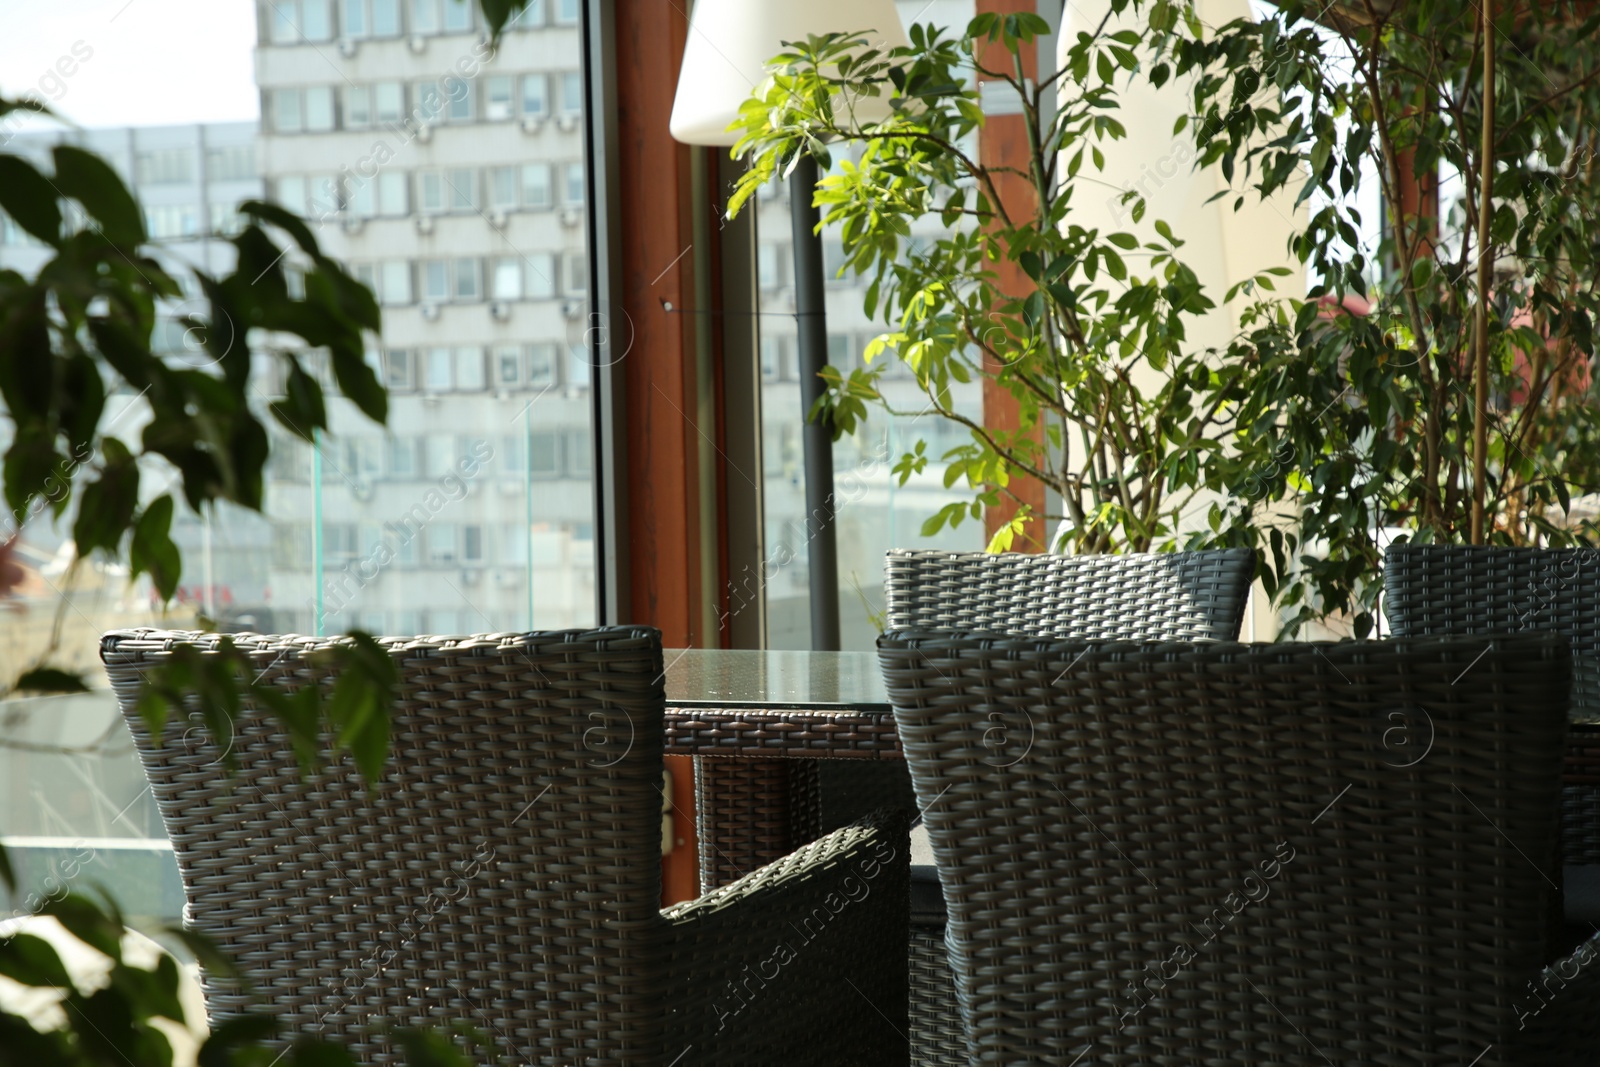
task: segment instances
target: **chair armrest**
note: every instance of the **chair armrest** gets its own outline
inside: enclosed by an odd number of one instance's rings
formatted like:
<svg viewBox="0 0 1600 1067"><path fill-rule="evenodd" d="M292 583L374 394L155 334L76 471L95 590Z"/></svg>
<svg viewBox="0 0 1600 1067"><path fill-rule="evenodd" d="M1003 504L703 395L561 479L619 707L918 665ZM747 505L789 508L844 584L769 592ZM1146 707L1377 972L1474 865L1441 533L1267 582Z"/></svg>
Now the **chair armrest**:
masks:
<svg viewBox="0 0 1600 1067"><path fill-rule="evenodd" d="M804 1062L818 1064L907 1063L908 817L886 809L836 831L695 900L672 906L662 913L672 926L670 973L673 986L675 1031L664 1051L668 1060L693 1047L687 1061L697 1065L789 1062L798 1050L805 1050Z"/></svg>

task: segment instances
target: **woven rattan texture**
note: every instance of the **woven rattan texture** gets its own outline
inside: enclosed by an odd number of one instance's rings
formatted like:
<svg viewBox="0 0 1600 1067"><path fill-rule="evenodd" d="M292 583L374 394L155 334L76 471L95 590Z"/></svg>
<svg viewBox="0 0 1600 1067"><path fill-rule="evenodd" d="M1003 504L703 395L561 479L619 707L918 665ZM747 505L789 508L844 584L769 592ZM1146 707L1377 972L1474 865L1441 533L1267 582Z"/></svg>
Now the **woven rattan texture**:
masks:
<svg viewBox="0 0 1600 1067"><path fill-rule="evenodd" d="M391 719L391 757L384 778L370 794L345 762L300 779L286 740L266 717L247 707L230 746L239 768L230 780L197 716L177 717L154 739L135 710L145 670L161 663L179 641L214 649L214 635L149 631L108 633L101 651L174 846L194 928L210 935L236 960L258 998L206 975L207 1008L215 1020L257 1003L282 1016L285 1034L319 1032L350 1043L362 1063L395 1063L384 1026L467 1023L492 1036L511 1063L665 1066L695 1046L692 1062L735 1065L781 1061L790 1051L777 1037L826 1021L836 1044L881 1045L884 1012L904 1014L905 827L893 819L840 831L708 900L665 917L659 909L663 698L659 633L642 627L585 631L386 641L402 676ZM700 979L758 968L773 952L773 931L852 891L840 880L874 862L873 894L861 895L791 971L801 976L848 940L861 972L889 982L875 1003L821 982L789 987L753 1012L729 1012L725 990ZM327 639L235 635L267 683L292 690L322 676L310 657ZM852 1059L802 1056L792 1062L832 1064Z"/></svg>
<svg viewBox="0 0 1600 1067"><path fill-rule="evenodd" d="M1600 552L1590 549L1542 549L1505 547L1408 545L1389 548L1385 557L1384 613L1396 636L1546 632L1561 633L1571 642L1574 656L1571 707L1574 718L1600 720ZM1575 735L1566 770L1563 809L1563 858L1572 864L1600 864L1600 776L1583 768L1594 766L1594 741Z"/></svg>
<svg viewBox="0 0 1600 1067"><path fill-rule="evenodd" d="M926 1067L931 1064L966 1065L966 1048L952 973L948 962L940 928L914 926L910 933L908 982L909 996L910 1039L915 1067Z"/></svg>
<svg viewBox="0 0 1600 1067"><path fill-rule="evenodd" d="M1562 758L1569 651L1559 637L1459 638L1319 645L1109 644L977 636L888 634L879 644L886 680L949 905L949 939L972 1063L1129 1065L1524 1064L1590 1061L1529 1040L1564 1016L1595 1014L1575 982L1545 1005L1526 989L1551 959L1559 763ZM1519 1013L1537 1024L1519 1032Z"/></svg>
<svg viewBox="0 0 1600 1067"><path fill-rule="evenodd" d="M1247 548L1190 552L1093 556L1010 553L953 553L928 550L891 550L886 557L885 588L889 628L1006 633L1056 637L1153 640L1236 640L1254 572L1255 555Z"/></svg>
<svg viewBox="0 0 1600 1067"><path fill-rule="evenodd" d="M699 843L700 883L702 892L729 884L792 851L797 843L792 829L789 790L795 771L790 762L771 760L727 759L696 759L696 812Z"/></svg>

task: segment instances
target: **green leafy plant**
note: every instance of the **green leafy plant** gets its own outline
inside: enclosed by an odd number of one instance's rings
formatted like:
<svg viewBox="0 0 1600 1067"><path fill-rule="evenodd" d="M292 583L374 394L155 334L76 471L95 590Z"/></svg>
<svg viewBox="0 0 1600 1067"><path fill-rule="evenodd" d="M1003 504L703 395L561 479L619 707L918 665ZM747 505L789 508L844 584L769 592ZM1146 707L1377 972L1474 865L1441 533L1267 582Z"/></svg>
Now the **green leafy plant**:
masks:
<svg viewBox="0 0 1600 1067"><path fill-rule="evenodd" d="M912 26L909 49L874 49L869 33L834 34L792 43L775 61L778 70L741 109L737 153L750 160L729 211L808 152L834 171L821 180L815 199L842 240L848 269L869 278L865 310L888 327L865 351L866 367L830 372L822 404L839 435L851 432L873 407L896 413L879 385L889 354L911 368L930 412L965 426L971 440L942 455L947 486L962 480L973 492L969 500L949 504L924 524L924 534L980 515L1009 495L1018 506L1015 519L992 539L991 550L1011 548L1033 512L1011 483L1020 475L1038 479L1061 501L1061 511L1040 516L1057 527L1048 547L1086 553L1171 548L1181 537L1181 518L1205 486L1203 470L1236 428L1236 406L1255 385L1251 364L1222 371L1188 340L1188 326L1216 305L1180 254L1183 243L1164 222L1155 222L1156 240L1080 225L1072 210L1081 175L1104 168L1104 147L1126 135L1118 111L1117 78L1138 69L1143 35L1103 24L1073 41L1060 71L1036 84L1025 78L1020 51L1049 29L1036 14L982 14L956 39L929 25ZM986 163L969 146L983 122L978 75L1007 84L1020 101L1030 151L1026 171ZM1020 414L1015 430L987 426L956 409L951 385L982 379L1010 393ZM919 441L894 467L902 484L933 460ZM893 112L883 121L858 121L862 100L887 100ZM936 217L942 229L932 240L911 241L913 222ZM1003 181L1023 180L1031 203L1001 196ZM1000 266L1014 267L1027 281L1021 292L1005 289ZM1270 291L1277 268L1255 276L1252 287ZM1147 213L1141 197L1130 210L1135 222Z"/></svg>

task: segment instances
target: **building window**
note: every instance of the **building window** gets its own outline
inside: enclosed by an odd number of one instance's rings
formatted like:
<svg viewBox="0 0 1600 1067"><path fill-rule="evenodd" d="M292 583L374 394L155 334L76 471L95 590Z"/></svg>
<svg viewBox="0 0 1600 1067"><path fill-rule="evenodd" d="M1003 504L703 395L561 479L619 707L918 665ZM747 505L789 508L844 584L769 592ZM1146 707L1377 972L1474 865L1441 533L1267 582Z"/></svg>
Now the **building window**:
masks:
<svg viewBox="0 0 1600 1067"><path fill-rule="evenodd" d="M312 199L307 205L306 217L322 221L340 212L341 208L338 177L328 176L323 178L313 179L311 187Z"/></svg>
<svg viewBox="0 0 1600 1067"><path fill-rule="evenodd" d="M426 463L425 468L428 476L437 477L454 471L457 457L457 451L454 438L436 434L430 434L423 439Z"/></svg>
<svg viewBox="0 0 1600 1067"><path fill-rule="evenodd" d="M546 23L545 8L545 0L528 0L526 6L514 15L507 23L507 29L532 29L541 27Z"/></svg>
<svg viewBox="0 0 1600 1067"><path fill-rule="evenodd" d="M515 210L518 206L518 175L516 167L499 167L491 170L489 174L489 209L502 211Z"/></svg>
<svg viewBox="0 0 1600 1067"><path fill-rule="evenodd" d="M779 288L784 284L785 275L784 263L786 248L773 243L763 243L758 246L758 283L761 289L768 290Z"/></svg>
<svg viewBox="0 0 1600 1067"><path fill-rule="evenodd" d="M825 280L836 284L845 284L848 280L842 274L846 266L846 260L842 240L834 240L823 241L823 264Z"/></svg>
<svg viewBox="0 0 1600 1067"><path fill-rule="evenodd" d="M521 352L519 346L497 346L493 351L493 363L495 370L495 384L501 387L515 387L521 383Z"/></svg>
<svg viewBox="0 0 1600 1067"><path fill-rule="evenodd" d="M404 260L389 260L381 264L379 277L382 302L389 305L404 305L412 302L412 282L409 262Z"/></svg>
<svg viewBox="0 0 1600 1067"><path fill-rule="evenodd" d="M465 0L444 0L444 19L446 32L469 32L473 27L472 5Z"/></svg>
<svg viewBox="0 0 1600 1067"><path fill-rule="evenodd" d="M418 192L419 210L425 213L441 213L444 209L444 187L442 176L436 172L427 171L418 173L419 188Z"/></svg>
<svg viewBox="0 0 1600 1067"><path fill-rule="evenodd" d="M479 270L479 261L475 258L459 258L454 261L453 272L454 276L455 298L459 301L476 301L482 298Z"/></svg>
<svg viewBox="0 0 1600 1067"><path fill-rule="evenodd" d="M405 349L389 349L386 354L385 366L386 370L385 378L388 388L393 390L408 391L414 388L415 382L412 353ZM398 438L390 441L390 470L395 473L398 465L394 459L396 445L400 442ZM414 468L414 451L407 461L410 468ZM407 477L412 472L408 468Z"/></svg>
<svg viewBox="0 0 1600 1067"><path fill-rule="evenodd" d="M549 112L548 81L546 75L539 73L524 75L522 79L522 112L524 116L544 117Z"/></svg>
<svg viewBox="0 0 1600 1067"><path fill-rule="evenodd" d="M485 80L485 119L492 121L501 121L511 119L514 115L514 103L513 78L509 75L493 75Z"/></svg>
<svg viewBox="0 0 1600 1067"><path fill-rule="evenodd" d="M564 166L565 184L565 202L570 205L580 206L584 203L586 190L585 169L582 163L569 163Z"/></svg>
<svg viewBox="0 0 1600 1067"><path fill-rule="evenodd" d="M314 132L325 132L334 129L334 108L332 87L328 86L306 88L305 93L305 106L304 115L305 129Z"/></svg>
<svg viewBox="0 0 1600 1067"><path fill-rule="evenodd" d="M376 182L377 186L377 211L380 215L392 217L406 215L408 211L407 204L407 186L406 175L402 172L394 170L386 170L378 174Z"/></svg>
<svg viewBox="0 0 1600 1067"><path fill-rule="evenodd" d="M516 300L522 297L521 266L516 258L501 258L494 261L493 266L491 295L494 300Z"/></svg>
<svg viewBox="0 0 1600 1067"><path fill-rule="evenodd" d="M553 342L534 343L529 349L528 382L529 386L535 388L547 388L556 385L559 347Z"/></svg>
<svg viewBox="0 0 1600 1067"><path fill-rule="evenodd" d="M445 182L448 188L448 196L449 210L453 212L473 212L477 210L477 171L470 169L453 169L445 173Z"/></svg>
<svg viewBox="0 0 1600 1067"><path fill-rule="evenodd" d="M427 556L429 563L437 566L451 564L456 561L458 549L456 524L450 523L434 522L428 528L425 535L427 546ZM454 614L452 613L429 613L433 614Z"/></svg>
<svg viewBox="0 0 1600 1067"><path fill-rule="evenodd" d="M372 31L374 36L382 37L399 35L401 31L400 0L371 0Z"/></svg>
<svg viewBox="0 0 1600 1067"><path fill-rule="evenodd" d="M164 239L197 236L200 230L199 211L195 205L159 205L145 208L147 232L152 239Z"/></svg>
<svg viewBox="0 0 1600 1067"><path fill-rule="evenodd" d="M179 184L195 181L195 154L193 148L181 148L159 149L138 152L135 159L137 182L142 185Z"/></svg>
<svg viewBox="0 0 1600 1067"><path fill-rule="evenodd" d="M272 102L271 112L273 119L273 127L276 132L283 133L300 132L304 127L304 123L301 91L296 89L280 89L271 92Z"/></svg>
<svg viewBox="0 0 1600 1067"><path fill-rule="evenodd" d="M302 34L305 40L315 42L327 41L333 36L331 13L329 9L329 0L300 0L300 25Z"/></svg>
<svg viewBox="0 0 1600 1067"><path fill-rule="evenodd" d="M569 113L580 113L583 109L583 89L582 78L579 72L565 72L562 76L562 110Z"/></svg>
<svg viewBox="0 0 1600 1067"><path fill-rule="evenodd" d="M358 177L352 177L347 186L347 203L350 214L358 218L370 218L376 215L374 182Z"/></svg>
<svg viewBox="0 0 1600 1067"><path fill-rule="evenodd" d="M449 301L450 295L449 274L446 261L430 260L423 263L424 284L423 291L424 300L431 303Z"/></svg>
<svg viewBox="0 0 1600 1067"><path fill-rule="evenodd" d="M579 12L578 0L556 0L555 22L559 25L574 25L578 22Z"/></svg>
<svg viewBox="0 0 1600 1067"><path fill-rule="evenodd" d="M214 203L209 206L210 220L210 232L216 235L228 237L236 235L241 230L240 217L234 205L226 204L218 204Z"/></svg>
<svg viewBox="0 0 1600 1067"><path fill-rule="evenodd" d="M376 123L400 123L404 110L404 95L401 83L396 81L376 83L372 88L373 102Z"/></svg>
<svg viewBox="0 0 1600 1067"><path fill-rule="evenodd" d="M483 529L481 525L469 524L463 526L462 531L461 553L463 562L482 562L484 558Z"/></svg>
<svg viewBox="0 0 1600 1067"><path fill-rule="evenodd" d="M370 127L372 120L371 97L371 88L364 85L351 85L344 88L344 128L349 129L364 129Z"/></svg>
<svg viewBox="0 0 1600 1067"><path fill-rule="evenodd" d="M267 0L266 13L270 26L269 30L270 40L275 44L293 44L299 42L299 21L298 0Z"/></svg>
<svg viewBox="0 0 1600 1067"><path fill-rule="evenodd" d="M298 176L284 176L276 179L274 183L276 201L279 205L296 214L304 214L307 201L305 178Z"/></svg>
<svg viewBox="0 0 1600 1067"><path fill-rule="evenodd" d="M370 32L370 24L367 17L366 0L343 0L341 11L342 30L344 36L352 38L366 37Z"/></svg>
<svg viewBox="0 0 1600 1067"><path fill-rule="evenodd" d="M503 523L500 535L500 549L498 560L502 565L515 566L526 566L528 554L528 528L524 523ZM521 440L511 439L516 447L510 454L520 458L522 450Z"/></svg>
<svg viewBox="0 0 1600 1067"><path fill-rule="evenodd" d="M487 387L484 349L479 346L467 346L454 349L455 375L455 389L462 391L482 391Z"/></svg>
<svg viewBox="0 0 1600 1067"><path fill-rule="evenodd" d="M413 437L390 437L389 442L389 476L397 480L410 480L417 476L416 441ZM390 388L411 388L409 373L409 353L402 351L397 354L407 357L407 384L403 386L396 384L391 375Z"/></svg>
<svg viewBox="0 0 1600 1067"><path fill-rule="evenodd" d="M451 349L439 347L426 350L424 369L425 373L424 384L426 390L430 392L440 392L449 391L453 386ZM433 457L430 449L430 473L439 470L433 464Z"/></svg>
<svg viewBox="0 0 1600 1067"><path fill-rule="evenodd" d="M548 299L556 296L556 270L554 258L550 253L533 253L524 257L525 268L525 293L529 299Z"/></svg>
<svg viewBox="0 0 1600 1067"><path fill-rule="evenodd" d="M412 0L410 8L410 31L415 34L430 34L437 33L439 29L439 0Z"/></svg>
<svg viewBox="0 0 1600 1067"><path fill-rule="evenodd" d="M560 460L560 436L557 432L535 430L528 435L528 476L533 479L549 479L559 477L561 473Z"/></svg>
<svg viewBox="0 0 1600 1067"><path fill-rule="evenodd" d="M377 274L375 266L371 264L356 263L348 265L351 275L358 281L376 294L378 292L377 285Z"/></svg>
<svg viewBox="0 0 1600 1067"><path fill-rule="evenodd" d="M418 121L425 124L439 120L442 113L443 101L436 81L424 81L413 84L413 97Z"/></svg>
<svg viewBox="0 0 1600 1067"><path fill-rule="evenodd" d="M444 79L443 88L447 118L450 122L467 122L472 120L474 116L472 93L470 83L461 78L452 76Z"/></svg>
<svg viewBox="0 0 1600 1067"><path fill-rule="evenodd" d="M566 253L563 258L565 268L563 290L566 294L581 295L587 293L588 269L587 256L583 253Z"/></svg>
<svg viewBox="0 0 1600 1067"><path fill-rule="evenodd" d="M522 165L522 200L524 208L541 209L552 207L553 199L551 169L549 164L539 163Z"/></svg>
<svg viewBox="0 0 1600 1067"><path fill-rule="evenodd" d="M256 176L255 151L253 144L222 146L207 149L207 179L211 181L225 181L250 180Z"/></svg>
<svg viewBox="0 0 1600 1067"><path fill-rule="evenodd" d="M571 431L567 438L567 470L571 476L587 478L592 472L591 453L591 444L588 433L581 431Z"/></svg>

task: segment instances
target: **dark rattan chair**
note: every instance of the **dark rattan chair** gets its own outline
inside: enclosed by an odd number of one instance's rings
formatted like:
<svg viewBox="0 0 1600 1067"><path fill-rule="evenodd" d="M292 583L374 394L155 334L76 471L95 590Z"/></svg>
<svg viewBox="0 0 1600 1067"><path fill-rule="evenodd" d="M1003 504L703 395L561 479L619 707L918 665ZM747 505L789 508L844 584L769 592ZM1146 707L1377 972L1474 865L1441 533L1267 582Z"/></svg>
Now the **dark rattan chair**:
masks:
<svg viewBox="0 0 1600 1067"><path fill-rule="evenodd" d="M1573 649L1572 717L1590 723L1571 732L1563 778L1562 838L1568 918L1582 924L1600 923L1600 735L1592 725L1600 720L1600 552L1590 549L1542 549L1506 547L1406 545L1389 548L1385 558L1384 612L1395 636L1514 633L1543 631L1564 634Z"/></svg>
<svg viewBox="0 0 1600 1067"><path fill-rule="evenodd" d="M400 669L387 771L371 792L345 761L302 776L277 721L247 706L226 746L238 768L230 778L197 715L178 716L153 738L136 710L147 670L164 662L180 642L216 651L215 635L138 630L106 634L101 651L172 841L187 895L187 921L231 954L254 992L206 974L207 1005L214 1021L257 1003L282 1017L286 1035L320 1033L349 1042L365 1064L394 1062L390 1027L464 1023L477 1027L517 1064L905 1063L905 822L897 814L846 828L697 901L660 910L663 699L661 636L647 627L581 631L384 641ZM326 638L234 636L266 682L290 691L327 677L313 657Z"/></svg>
<svg viewBox="0 0 1600 1067"><path fill-rule="evenodd" d="M1564 741L1570 653L1558 637L1450 638L1332 644L1100 643L997 636L893 633L880 640L880 659L949 906L949 941L972 1064L1461 1065L1516 1067L1594 1062L1600 939L1567 958L1555 947L1558 773Z"/></svg>
<svg viewBox="0 0 1600 1067"><path fill-rule="evenodd" d="M964 553L898 550L887 553L885 583L889 629L975 630L1049 637L1142 640L1236 640L1240 633L1257 558L1247 549L1105 556ZM932 867L916 867L912 872L911 1001L913 1060L925 1064L963 1064L965 1053L951 973L945 957L943 903ZM848 818L882 805L911 802L911 784L902 764L859 765L825 764L822 803L837 806L824 826L844 825Z"/></svg>

